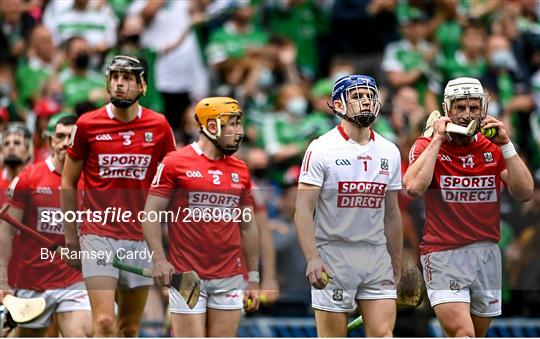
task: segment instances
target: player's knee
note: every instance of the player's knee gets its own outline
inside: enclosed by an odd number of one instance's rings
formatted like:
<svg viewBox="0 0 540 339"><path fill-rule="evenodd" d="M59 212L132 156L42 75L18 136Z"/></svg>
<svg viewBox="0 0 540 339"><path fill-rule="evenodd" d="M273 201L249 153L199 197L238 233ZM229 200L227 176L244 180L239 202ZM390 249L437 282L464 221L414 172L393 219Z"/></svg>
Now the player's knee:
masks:
<svg viewBox="0 0 540 339"><path fill-rule="evenodd" d="M66 336L67 337L87 337L91 336L87 328L78 326L74 326L66 330L64 328L62 331L62 335Z"/></svg>
<svg viewBox="0 0 540 339"><path fill-rule="evenodd" d="M458 328L446 329L445 331L448 337L475 337L475 333L473 328L465 327L456 327Z"/></svg>
<svg viewBox="0 0 540 339"><path fill-rule="evenodd" d="M375 326L365 331L366 337L393 337L393 326L382 326L378 323L377 326Z"/></svg>
<svg viewBox="0 0 540 339"><path fill-rule="evenodd" d="M122 326L117 330L119 331L118 336L123 337L137 337L139 334L139 326L138 326L135 324L131 324L129 325Z"/></svg>
<svg viewBox="0 0 540 339"><path fill-rule="evenodd" d="M95 322L95 331L97 336L111 336L116 335L114 326L114 317L108 314L102 314L97 316L97 318Z"/></svg>

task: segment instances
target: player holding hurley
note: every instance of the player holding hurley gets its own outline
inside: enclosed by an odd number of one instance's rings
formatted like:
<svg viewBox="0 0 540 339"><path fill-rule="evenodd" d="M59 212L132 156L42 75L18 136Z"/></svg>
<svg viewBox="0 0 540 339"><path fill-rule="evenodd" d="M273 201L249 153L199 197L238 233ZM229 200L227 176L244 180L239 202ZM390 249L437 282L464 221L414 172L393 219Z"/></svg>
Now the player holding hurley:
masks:
<svg viewBox="0 0 540 339"><path fill-rule="evenodd" d="M232 337L236 335L240 320L242 307L250 311L257 310L259 291L259 231L254 221L250 174L246 164L232 155L238 148L243 137L242 113L235 99L224 97L213 97L201 100L195 107L196 119L201 129L201 135L196 142L168 155L159 166L147 199L145 209L147 213L165 210L182 211L179 219L168 224L170 242L168 262L162 244L162 230L159 222L143 222L143 231L149 247L154 253L154 278L159 285L168 287L172 271L195 270L202 280L201 293L198 303L193 309L189 308L176 290L170 289L169 306L174 336L223 336ZM247 272L248 283L246 288L244 276Z"/></svg>
<svg viewBox="0 0 540 339"><path fill-rule="evenodd" d="M404 186L408 193L416 197L424 195L426 222L420 247L424 278L431 304L446 335L453 337L485 337L493 316L501 315L501 258L498 243L500 236L500 191L503 182L512 197L518 201L529 201L533 195L533 183L532 176L512 145L503 123L486 114L489 98L478 79L463 77L449 81L444 91L443 116L433 122L433 137L419 137L410 151L409 159L410 163L403 180ZM446 132L446 126L449 122L467 127L472 120L478 120L478 126L485 129L496 128L496 133L490 140L481 134L469 136Z"/></svg>
<svg viewBox="0 0 540 339"><path fill-rule="evenodd" d="M2 222L1 227L10 231L7 236L1 239L2 251L0 276L5 277L7 273L4 268L13 251L17 252L17 268L15 275L16 296L24 298L34 298L43 297L46 301L46 310L36 319L26 324L19 324L16 335L22 337L36 337L44 336L55 314L60 332L64 337L85 337L91 335L91 323L90 304L81 273L65 263L57 256L51 261L43 260L41 253L45 245L26 233L13 234L15 229ZM14 179L10 187L8 202L10 206L9 213L11 217L35 229L55 243L60 244L64 242L63 224L50 224L42 221L40 215L43 211L60 209L60 190L61 176L71 133L77 119L75 115L61 113L51 118L47 131L53 155L42 162L28 166ZM0 301L9 292L6 285L2 284L0 294Z"/></svg>
<svg viewBox="0 0 540 339"><path fill-rule="evenodd" d="M131 211L133 216L143 209L145 198L158 164L167 153L175 149L173 134L164 116L140 106L137 101L146 91L147 70L144 61L130 56L115 56L107 70L107 88L111 102L104 107L80 116L73 134L72 144L69 148L62 178L62 208L63 212L76 210L76 184L83 172L85 192L82 210L105 211L109 207L116 207L125 211ZM112 266L112 261L87 259L82 261L82 270L91 303L94 336L137 336L151 279L120 271ZM140 224L136 219L124 223L114 222L105 223L83 220L80 240L74 223L65 223L66 246L73 251L89 251L114 253L120 248L136 251L147 250ZM127 264L149 267L151 262L135 259ZM75 266L81 265L80 261L69 259L70 263ZM118 305L117 318L115 320L115 299Z"/></svg>

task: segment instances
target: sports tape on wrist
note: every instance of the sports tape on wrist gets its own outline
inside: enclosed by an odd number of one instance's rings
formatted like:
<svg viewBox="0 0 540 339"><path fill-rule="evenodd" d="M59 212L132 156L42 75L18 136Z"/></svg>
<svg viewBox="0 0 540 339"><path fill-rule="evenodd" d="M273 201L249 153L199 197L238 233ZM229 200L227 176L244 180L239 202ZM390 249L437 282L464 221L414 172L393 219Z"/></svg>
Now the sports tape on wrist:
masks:
<svg viewBox="0 0 540 339"><path fill-rule="evenodd" d="M248 272L248 281L250 282L254 282L258 283L260 282L260 278L259 273L258 271L252 271Z"/></svg>
<svg viewBox="0 0 540 339"><path fill-rule="evenodd" d="M512 157L517 154L517 152L512 142L511 141L506 144L501 146L500 147L504 159L508 159Z"/></svg>

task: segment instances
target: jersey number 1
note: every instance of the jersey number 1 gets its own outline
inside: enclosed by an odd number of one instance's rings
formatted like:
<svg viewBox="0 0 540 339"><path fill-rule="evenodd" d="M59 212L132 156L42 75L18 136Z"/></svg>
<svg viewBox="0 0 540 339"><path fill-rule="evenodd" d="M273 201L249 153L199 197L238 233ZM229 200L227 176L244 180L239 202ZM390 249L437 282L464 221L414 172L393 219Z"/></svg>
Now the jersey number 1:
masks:
<svg viewBox="0 0 540 339"><path fill-rule="evenodd" d="M367 161L365 161L363 162L364 166L364 170L366 173L368 169L367 168Z"/></svg>

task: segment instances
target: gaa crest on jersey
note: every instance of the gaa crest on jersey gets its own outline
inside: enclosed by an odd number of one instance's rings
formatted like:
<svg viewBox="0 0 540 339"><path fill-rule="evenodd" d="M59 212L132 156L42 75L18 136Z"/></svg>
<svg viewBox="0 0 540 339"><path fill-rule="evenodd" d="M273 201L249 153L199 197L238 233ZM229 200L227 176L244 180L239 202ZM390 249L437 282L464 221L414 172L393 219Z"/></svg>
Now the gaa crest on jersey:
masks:
<svg viewBox="0 0 540 339"><path fill-rule="evenodd" d="M492 152L484 152L483 154L485 163L491 163L495 160L494 159Z"/></svg>
<svg viewBox="0 0 540 339"><path fill-rule="evenodd" d="M144 137L144 142L147 143L152 143L153 141L153 133L151 132L145 132Z"/></svg>
<svg viewBox="0 0 540 339"><path fill-rule="evenodd" d="M384 158L381 158L381 163L380 165L381 169L387 171L389 168L388 159Z"/></svg>
<svg viewBox="0 0 540 339"><path fill-rule="evenodd" d="M237 173L233 172L231 174L231 178L232 182L237 183L239 182L239 175Z"/></svg>

